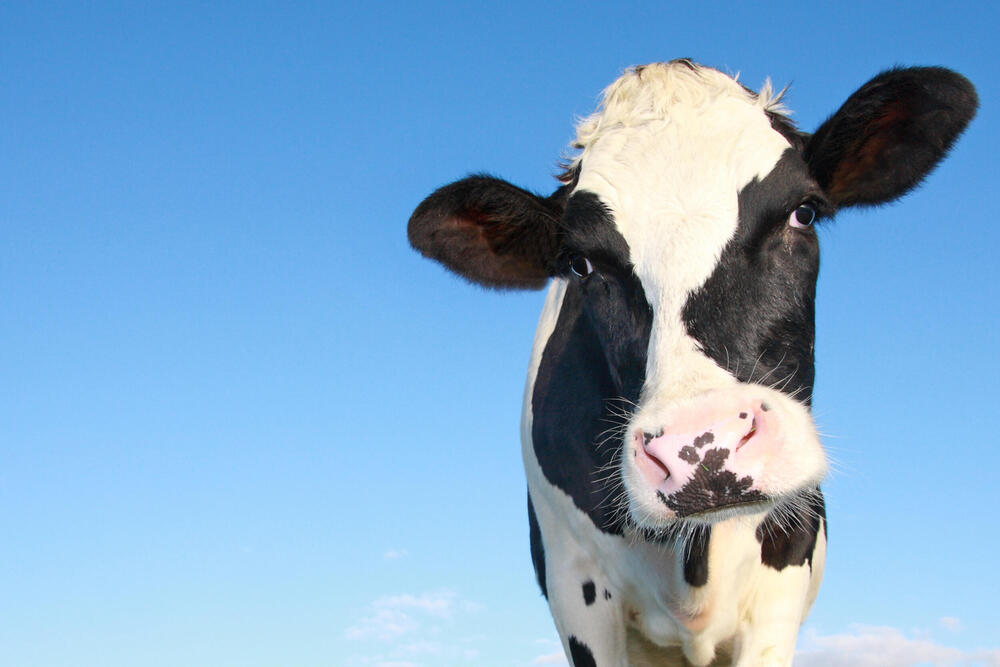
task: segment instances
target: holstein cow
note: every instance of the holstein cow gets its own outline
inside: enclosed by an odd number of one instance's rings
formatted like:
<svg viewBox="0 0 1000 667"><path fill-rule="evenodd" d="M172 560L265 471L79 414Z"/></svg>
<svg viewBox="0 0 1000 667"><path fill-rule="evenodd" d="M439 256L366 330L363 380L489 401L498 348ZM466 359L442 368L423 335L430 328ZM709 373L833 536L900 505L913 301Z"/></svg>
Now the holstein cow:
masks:
<svg viewBox="0 0 1000 667"><path fill-rule="evenodd" d="M497 288L539 288L551 281L532 351L524 401L522 435L533 564L565 649L575 667L732 662L740 665L791 664L800 624L819 590L826 549L825 507L819 485L827 465L809 409L814 377L814 300L819 254L815 224L844 207L875 205L895 200L919 183L939 162L976 112L977 96L970 82L941 68L892 69L866 83L812 135L797 130L768 84L757 94L716 70L682 60L629 69L606 90L598 110L580 123L574 147L579 149L552 196L542 197L490 176L473 176L441 188L419 205L409 222L409 240L420 252L476 283Z"/></svg>

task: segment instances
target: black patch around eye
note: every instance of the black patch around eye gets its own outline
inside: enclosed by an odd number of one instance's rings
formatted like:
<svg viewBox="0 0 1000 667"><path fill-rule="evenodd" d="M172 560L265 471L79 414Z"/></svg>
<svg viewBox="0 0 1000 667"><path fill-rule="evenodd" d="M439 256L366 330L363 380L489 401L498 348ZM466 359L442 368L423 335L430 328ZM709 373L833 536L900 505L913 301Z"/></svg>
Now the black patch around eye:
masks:
<svg viewBox="0 0 1000 667"><path fill-rule="evenodd" d="M600 446L601 435L622 404L636 404L645 378L646 360L653 315L642 288L629 263L628 245L615 227L615 221L592 193L574 193L561 223L564 253L557 266L568 279L555 328L545 344L532 391L532 448L547 482L568 494L577 508L586 513L599 531L623 536L626 516L618 503L619 489L611 478L605 479L596 473L616 464L623 444ZM569 258L575 254L590 258L597 268L592 279L581 280L569 275Z"/></svg>
<svg viewBox="0 0 1000 667"><path fill-rule="evenodd" d="M825 216L832 215L834 211L810 177L807 168L799 155L789 148L779 160L769 174L760 180L755 178L739 192L739 225L736 237L745 250L765 247L766 242L785 226L806 227L817 223Z"/></svg>
<svg viewBox="0 0 1000 667"><path fill-rule="evenodd" d="M607 208L594 193L587 191L576 191L568 200L565 211L560 221L560 241L564 252L568 252L588 258L602 264L625 267L630 267L630 254L628 246L615 225L613 217Z"/></svg>
<svg viewBox="0 0 1000 667"><path fill-rule="evenodd" d="M819 264L819 246L816 234L799 228L790 228L798 205L808 203L818 212L813 227L832 211L816 188L801 157L790 148L763 180L750 182L738 195L739 220L736 234L726 246L712 274L704 284L689 297L682 314L686 328L707 355L741 382L772 384L782 392L800 397L807 406L811 399L814 369L813 355L815 287Z"/></svg>

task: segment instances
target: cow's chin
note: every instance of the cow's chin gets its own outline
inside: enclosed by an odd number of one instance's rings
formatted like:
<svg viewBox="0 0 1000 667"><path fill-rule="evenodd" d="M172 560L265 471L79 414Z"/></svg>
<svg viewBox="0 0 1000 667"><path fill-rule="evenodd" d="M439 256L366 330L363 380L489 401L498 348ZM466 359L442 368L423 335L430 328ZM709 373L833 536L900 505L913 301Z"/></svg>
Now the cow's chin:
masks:
<svg viewBox="0 0 1000 667"><path fill-rule="evenodd" d="M826 472L826 459L807 408L781 394L761 387L744 385L710 392L650 416L652 411L638 410L623 446L621 471L631 521L639 530L664 531L681 524L712 524L739 516L756 515L779 506L795 506L810 499Z"/></svg>

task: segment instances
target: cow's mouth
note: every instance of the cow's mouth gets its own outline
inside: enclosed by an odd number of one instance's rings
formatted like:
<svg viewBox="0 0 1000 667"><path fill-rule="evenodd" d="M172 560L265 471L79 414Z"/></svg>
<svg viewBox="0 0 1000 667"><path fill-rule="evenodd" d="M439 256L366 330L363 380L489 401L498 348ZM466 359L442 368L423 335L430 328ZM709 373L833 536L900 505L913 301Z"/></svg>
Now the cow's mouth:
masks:
<svg viewBox="0 0 1000 667"><path fill-rule="evenodd" d="M723 518L728 518L736 514L752 514L761 512L773 506L774 502L761 494L760 499L734 500L716 504L709 508L688 512L680 511L676 513L678 519L694 521L701 523L713 523Z"/></svg>
<svg viewBox="0 0 1000 667"><path fill-rule="evenodd" d="M738 477L736 473L723 467L729 454L726 448L713 448L706 451L694 468L694 473L682 487L668 495L660 490L655 490L657 500L679 518L684 518L738 505L759 503L768 500L764 494L753 487L754 481L750 474Z"/></svg>

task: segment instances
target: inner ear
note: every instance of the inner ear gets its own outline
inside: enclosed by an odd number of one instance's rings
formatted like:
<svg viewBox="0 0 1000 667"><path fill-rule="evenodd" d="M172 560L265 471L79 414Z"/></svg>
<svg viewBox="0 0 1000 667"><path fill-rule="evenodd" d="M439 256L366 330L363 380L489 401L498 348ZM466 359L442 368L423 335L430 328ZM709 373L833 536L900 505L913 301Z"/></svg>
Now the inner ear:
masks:
<svg viewBox="0 0 1000 667"><path fill-rule="evenodd" d="M913 188L939 163L975 114L978 102L974 87L961 75L942 68L911 68L891 70L880 74L854 93L813 135L806 148L805 156L811 172L833 205L842 206L881 204L898 198Z"/></svg>

